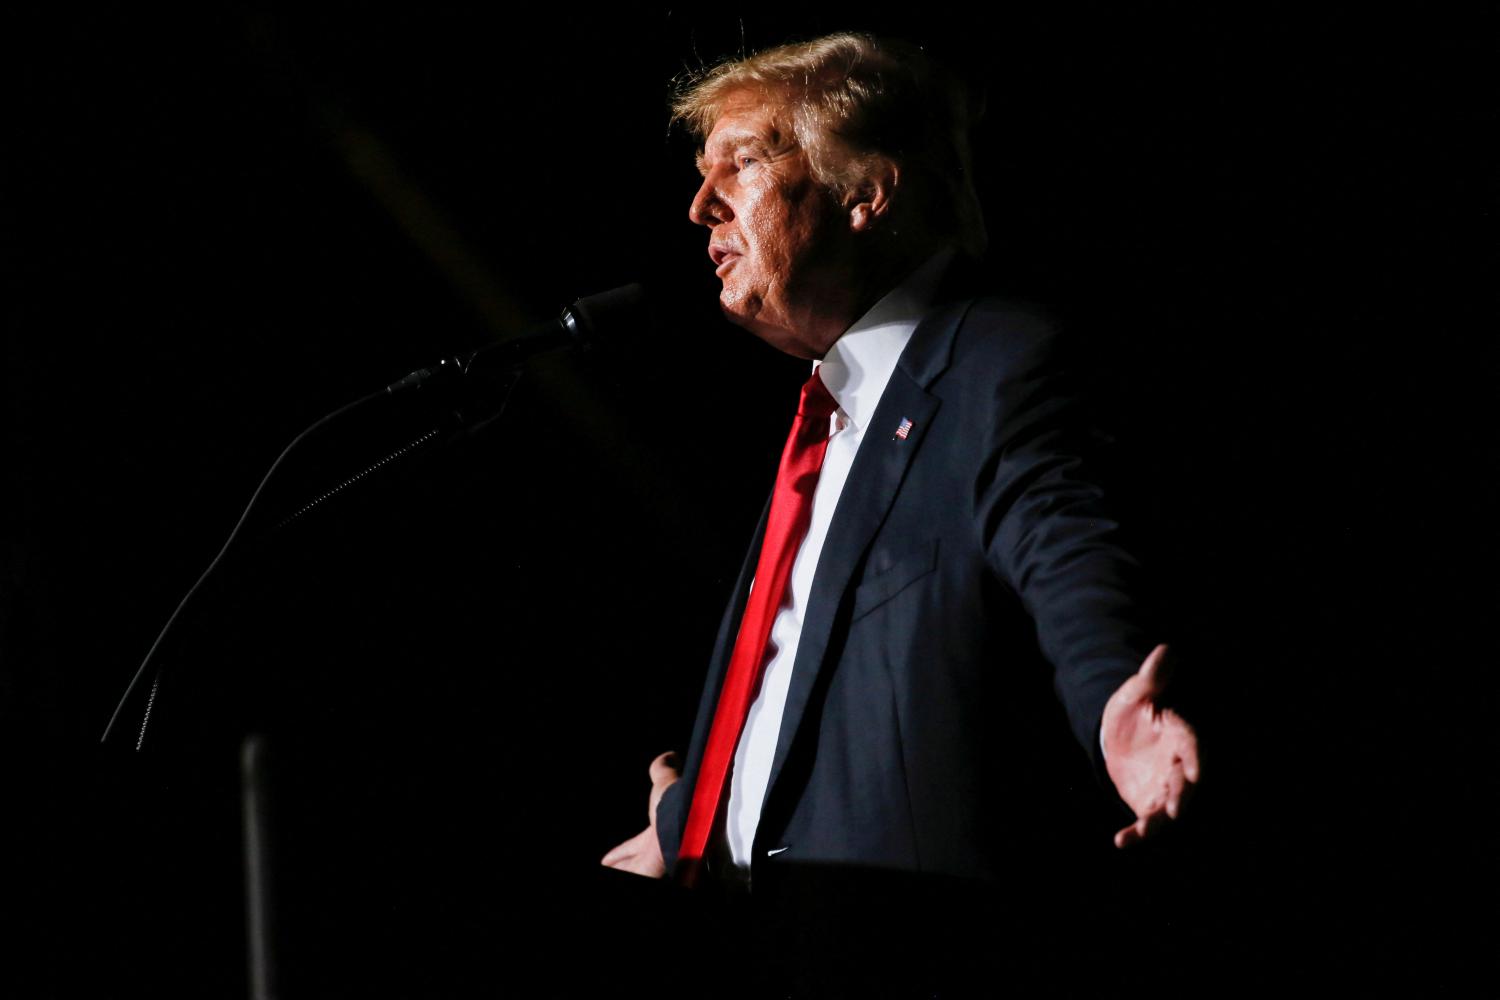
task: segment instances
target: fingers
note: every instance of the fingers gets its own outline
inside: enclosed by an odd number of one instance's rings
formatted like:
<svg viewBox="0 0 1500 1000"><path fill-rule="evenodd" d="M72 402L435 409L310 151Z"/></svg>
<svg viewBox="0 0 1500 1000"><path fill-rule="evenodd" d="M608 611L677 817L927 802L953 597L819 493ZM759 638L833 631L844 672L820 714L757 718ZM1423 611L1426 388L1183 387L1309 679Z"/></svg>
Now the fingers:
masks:
<svg viewBox="0 0 1500 1000"><path fill-rule="evenodd" d="M622 862L616 863L608 866L616 870L652 878L659 878L664 877L664 871L656 871L635 856Z"/></svg>
<svg viewBox="0 0 1500 1000"><path fill-rule="evenodd" d="M631 857L633 853L631 847L632 841L627 841L613 848L604 855L600 862L601 865L609 867L618 867L621 862Z"/></svg>
<svg viewBox="0 0 1500 1000"><path fill-rule="evenodd" d="M655 878L661 878L667 873L654 830L648 829L609 851L601 860L601 865L624 871Z"/></svg>
<svg viewBox="0 0 1500 1000"><path fill-rule="evenodd" d="M1167 791L1165 803L1165 810L1167 817L1174 820L1178 817L1186 786L1186 778L1182 767L1174 764L1167 778Z"/></svg>
<svg viewBox="0 0 1500 1000"><path fill-rule="evenodd" d="M610 867L630 869L628 867L633 861L637 860L648 847L654 847L656 843L654 832L648 828L610 850L601 860L602 865Z"/></svg>
<svg viewBox="0 0 1500 1000"><path fill-rule="evenodd" d="M1149 817L1141 817L1134 823L1118 831L1114 837L1114 843L1117 848L1126 848L1142 841L1148 836L1151 829Z"/></svg>
<svg viewBox="0 0 1500 1000"><path fill-rule="evenodd" d="M1133 823L1116 832L1113 842L1117 848L1125 848L1155 836L1171 822L1179 817L1183 805L1191 796L1194 786L1180 760L1174 761L1159 795L1151 799Z"/></svg>
<svg viewBox="0 0 1500 1000"><path fill-rule="evenodd" d="M623 867L639 854L641 835L639 834L616 846L606 853L600 862L603 866L619 868Z"/></svg>
<svg viewBox="0 0 1500 1000"><path fill-rule="evenodd" d="M1178 754L1187 781L1194 784L1198 782L1200 777L1200 762L1198 744L1195 733L1184 720L1181 724L1185 731L1182 738L1179 742Z"/></svg>
<svg viewBox="0 0 1500 1000"><path fill-rule="evenodd" d="M1191 786L1199 781L1201 773L1198 744L1195 732L1190 724L1170 708L1162 711L1160 723L1171 746L1173 772L1180 770L1182 780L1185 785L1184 793L1191 793Z"/></svg>

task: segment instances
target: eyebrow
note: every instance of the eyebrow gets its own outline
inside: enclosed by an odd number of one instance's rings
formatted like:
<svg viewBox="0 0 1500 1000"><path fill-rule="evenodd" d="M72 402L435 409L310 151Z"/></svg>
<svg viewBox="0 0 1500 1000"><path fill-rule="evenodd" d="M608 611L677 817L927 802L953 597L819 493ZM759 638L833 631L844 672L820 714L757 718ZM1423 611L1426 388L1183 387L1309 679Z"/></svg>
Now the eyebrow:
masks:
<svg viewBox="0 0 1500 1000"><path fill-rule="evenodd" d="M721 148L732 150L750 146L769 152L776 150L779 145L777 136L768 137L750 129L741 129L722 134L715 139L715 145ZM695 154L695 163L701 176L707 174L707 143L698 149Z"/></svg>

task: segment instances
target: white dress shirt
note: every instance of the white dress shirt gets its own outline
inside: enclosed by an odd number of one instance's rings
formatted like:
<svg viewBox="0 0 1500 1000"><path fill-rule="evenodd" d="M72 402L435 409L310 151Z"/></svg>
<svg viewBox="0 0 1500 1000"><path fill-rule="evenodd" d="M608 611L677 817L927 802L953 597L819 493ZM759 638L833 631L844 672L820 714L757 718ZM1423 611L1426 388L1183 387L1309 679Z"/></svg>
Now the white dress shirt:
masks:
<svg viewBox="0 0 1500 1000"><path fill-rule="evenodd" d="M814 493L810 525L798 549L782 604L773 622L759 688L747 716L733 761L725 824L730 855L736 865L747 869L777 745L784 707L814 576L832 517L857 451L903 350L930 305L938 281L954 251L945 249L929 260L852 325L814 367L839 407L830 417L830 437Z"/></svg>

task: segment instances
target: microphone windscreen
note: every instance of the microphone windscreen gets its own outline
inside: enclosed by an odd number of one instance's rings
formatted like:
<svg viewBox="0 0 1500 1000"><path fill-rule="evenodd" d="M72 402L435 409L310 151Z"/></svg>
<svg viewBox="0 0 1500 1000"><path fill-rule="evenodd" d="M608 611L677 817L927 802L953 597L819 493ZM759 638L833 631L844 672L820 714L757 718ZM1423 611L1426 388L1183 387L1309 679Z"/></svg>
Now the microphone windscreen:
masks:
<svg viewBox="0 0 1500 1000"><path fill-rule="evenodd" d="M637 282L581 298L574 303L573 310L580 323L580 335L586 341L602 335L610 337L644 328L649 329L652 325L647 295L644 287Z"/></svg>

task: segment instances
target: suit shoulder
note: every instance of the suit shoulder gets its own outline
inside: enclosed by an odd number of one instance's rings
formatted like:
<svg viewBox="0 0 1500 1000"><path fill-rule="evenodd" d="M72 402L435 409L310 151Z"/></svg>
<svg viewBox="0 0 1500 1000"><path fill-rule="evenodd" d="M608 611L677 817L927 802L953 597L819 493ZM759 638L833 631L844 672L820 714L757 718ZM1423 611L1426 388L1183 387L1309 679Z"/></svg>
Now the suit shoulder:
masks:
<svg viewBox="0 0 1500 1000"><path fill-rule="evenodd" d="M1074 352L1071 341L1055 314L1040 304L1028 300L981 294L969 300L955 338L955 361L964 366L1000 364L1009 369L1066 364Z"/></svg>

